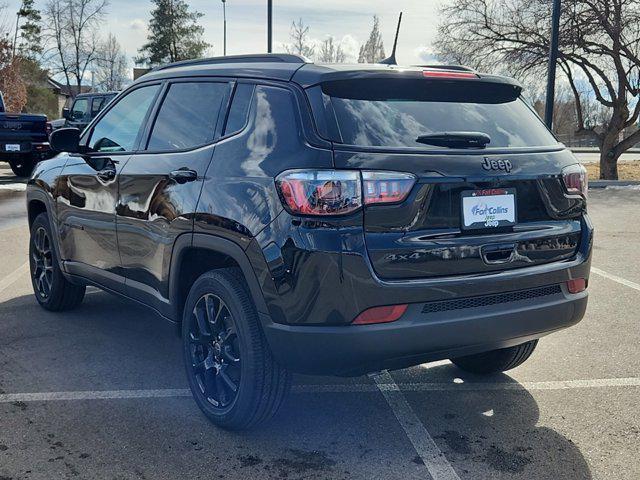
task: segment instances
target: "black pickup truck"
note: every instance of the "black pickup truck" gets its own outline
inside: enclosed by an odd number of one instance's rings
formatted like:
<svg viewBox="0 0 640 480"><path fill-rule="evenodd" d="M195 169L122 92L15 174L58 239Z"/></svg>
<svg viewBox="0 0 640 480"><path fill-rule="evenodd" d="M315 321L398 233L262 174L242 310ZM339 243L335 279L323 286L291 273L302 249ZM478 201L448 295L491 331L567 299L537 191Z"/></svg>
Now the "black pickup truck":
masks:
<svg viewBox="0 0 640 480"><path fill-rule="evenodd" d="M50 128L45 115L6 113L3 99L0 92L0 161L7 161L15 175L22 177L29 176L37 163L42 160L53 156L49 147L48 135L50 132Z"/></svg>

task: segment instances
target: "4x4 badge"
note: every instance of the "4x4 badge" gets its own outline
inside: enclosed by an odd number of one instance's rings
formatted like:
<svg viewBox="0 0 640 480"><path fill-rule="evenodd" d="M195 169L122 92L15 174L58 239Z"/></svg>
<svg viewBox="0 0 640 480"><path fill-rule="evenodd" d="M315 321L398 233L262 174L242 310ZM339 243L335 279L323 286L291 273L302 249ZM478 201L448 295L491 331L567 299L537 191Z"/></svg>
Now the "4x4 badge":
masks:
<svg viewBox="0 0 640 480"><path fill-rule="evenodd" d="M512 169L512 165L509 160L505 160L499 159L500 160L491 159L488 157L484 157L482 164L482 168L488 171L493 170L502 170L509 174Z"/></svg>

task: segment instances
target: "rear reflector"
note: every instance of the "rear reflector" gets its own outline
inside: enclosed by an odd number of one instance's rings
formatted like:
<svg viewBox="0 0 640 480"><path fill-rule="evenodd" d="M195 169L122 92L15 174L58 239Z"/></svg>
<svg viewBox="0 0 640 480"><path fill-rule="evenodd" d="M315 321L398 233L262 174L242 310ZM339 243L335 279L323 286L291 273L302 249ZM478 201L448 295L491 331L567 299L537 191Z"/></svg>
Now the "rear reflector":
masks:
<svg viewBox="0 0 640 480"><path fill-rule="evenodd" d="M376 307L368 309L359 314L352 323L360 325L371 324L387 323L396 321L404 314L408 307L407 303L399 305Z"/></svg>
<svg viewBox="0 0 640 480"><path fill-rule="evenodd" d="M567 284L567 288L570 293L573 294L579 293L585 290L586 290L587 286L586 280L583 278L576 278L578 279L573 279L568 281Z"/></svg>
<svg viewBox="0 0 640 480"><path fill-rule="evenodd" d="M423 76L427 78L479 78L477 74L469 72L452 71L440 70L423 70Z"/></svg>

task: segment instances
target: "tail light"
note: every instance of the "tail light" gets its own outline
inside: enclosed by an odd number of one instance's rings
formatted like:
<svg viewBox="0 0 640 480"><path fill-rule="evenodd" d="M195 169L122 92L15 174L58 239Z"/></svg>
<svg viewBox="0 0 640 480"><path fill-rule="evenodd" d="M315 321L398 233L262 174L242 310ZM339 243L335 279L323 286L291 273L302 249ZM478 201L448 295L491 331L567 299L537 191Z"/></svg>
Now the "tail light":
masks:
<svg viewBox="0 0 640 480"><path fill-rule="evenodd" d="M588 176L586 168L580 164L576 164L567 167L562 170L563 180L568 193L573 194L580 194L586 198L588 190Z"/></svg>
<svg viewBox="0 0 640 480"><path fill-rule="evenodd" d="M323 170L315 171L291 171L285 172L276 178L276 182L285 206L290 213L304 215L328 216L348 214L357 210L362 206L361 191L361 181L359 172L355 171Z"/></svg>
<svg viewBox="0 0 640 480"><path fill-rule="evenodd" d="M405 200L415 181L415 177L411 174L396 172L367 171L363 172L352 170L292 170L283 172L276 179L276 184L284 205L289 212L296 215L327 216L345 215L357 211L364 205L395 203Z"/></svg>
<svg viewBox="0 0 640 480"><path fill-rule="evenodd" d="M370 171L362 173L364 185L364 202L366 205L382 203L395 203L403 201L411 190L415 182L415 177L410 174L398 172L390 172Z"/></svg>
<svg viewBox="0 0 640 480"><path fill-rule="evenodd" d="M376 307L368 309L359 314L351 324L362 325L370 324L389 323L398 320L406 311L409 305L405 304L398 305Z"/></svg>

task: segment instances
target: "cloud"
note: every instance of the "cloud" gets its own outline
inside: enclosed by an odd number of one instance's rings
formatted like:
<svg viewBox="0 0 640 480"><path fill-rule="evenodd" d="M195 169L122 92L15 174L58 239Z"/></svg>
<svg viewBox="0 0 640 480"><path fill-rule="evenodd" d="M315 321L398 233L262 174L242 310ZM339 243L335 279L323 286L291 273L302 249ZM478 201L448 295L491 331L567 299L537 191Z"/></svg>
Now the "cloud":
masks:
<svg viewBox="0 0 640 480"><path fill-rule="evenodd" d="M415 57L419 59L421 63L428 64L439 64L441 63L432 48L424 45L419 45L418 47L414 48L413 52Z"/></svg>
<svg viewBox="0 0 640 480"><path fill-rule="evenodd" d="M356 62L358 57L360 45L357 39L352 35L348 34L344 35L340 41L341 46L346 55L348 62Z"/></svg>
<svg viewBox="0 0 640 480"><path fill-rule="evenodd" d="M147 28L147 24L144 20L140 19L133 19L129 24L129 26L132 30L137 31L145 31Z"/></svg>

